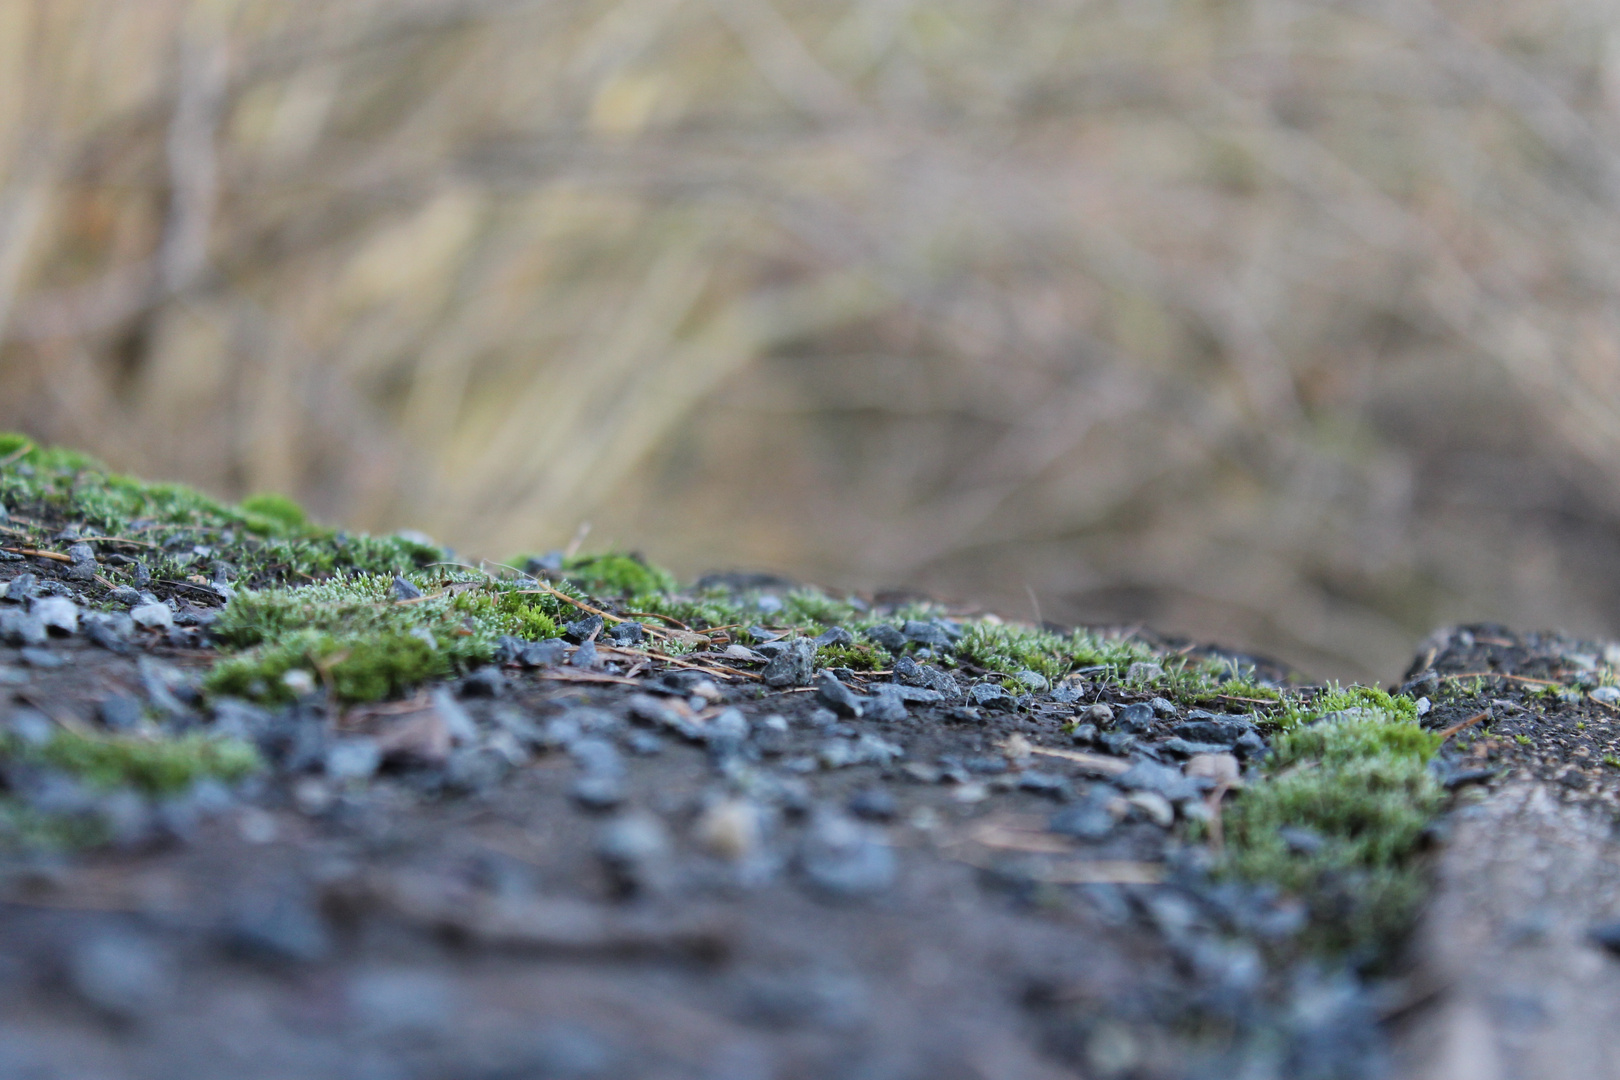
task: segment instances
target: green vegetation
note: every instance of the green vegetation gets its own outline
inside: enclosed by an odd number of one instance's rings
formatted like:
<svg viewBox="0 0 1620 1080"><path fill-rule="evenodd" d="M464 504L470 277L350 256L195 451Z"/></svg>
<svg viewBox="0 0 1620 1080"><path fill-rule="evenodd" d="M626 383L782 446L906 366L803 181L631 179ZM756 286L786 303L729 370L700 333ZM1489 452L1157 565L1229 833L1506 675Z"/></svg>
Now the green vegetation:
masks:
<svg viewBox="0 0 1620 1080"><path fill-rule="evenodd" d="M194 735L162 740L128 737L97 737L61 730L42 746L30 747L13 741L4 752L13 759L55 767L79 778L94 787L106 790L129 787L151 795L176 795L203 778L213 778L229 782L242 779L261 767L254 747L238 740Z"/></svg>
<svg viewBox="0 0 1620 1080"><path fill-rule="evenodd" d="M1272 883L1307 900L1312 916L1310 943L1325 950L1346 951L1366 962L1380 961L1409 928L1425 890L1424 874L1414 859L1424 829L1443 801L1443 791L1426 767L1441 739L1416 725L1410 702L1364 687L1319 694L1310 716L1298 702L1285 705L1285 730L1275 737L1263 780L1242 793L1226 820L1226 871L1250 881Z"/></svg>
<svg viewBox="0 0 1620 1080"><path fill-rule="evenodd" d="M246 651L219 661L204 683L210 692L262 701L290 700L293 693L284 680L288 672L299 668L326 682L340 701L353 703L395 696L428 679L448 675L469 664L490 659L498 638L506 634L532 641L559 635L559 623L577 614L553 594L523 588L521 584L458 571L437 576L411 575L423 598L402 602L394 598L392 575L352 575L297 589L271 589L242 593L222 611L212 630L221 645Z"/></svg>
<svg viewBox="0 0 1620 1080"><path fill-rule="evenodd" d="M565 578L588 592L601 596L629 596L645 594L663 594L675 591L677 584L673 576L667 570L648 564L640 555L608 552L574 557L564 561L562 573Z"/></svg>
<svg viewBox="0 0 1620 1080"><path fill-rule="evenodd" d="M815 662L817 667L841 667L864 672L886 670L892 667L893 657L889 652L878 646L857 644L852 646L835 645L822 647L817 650Z"/></svg>
<svg viewBox="0 0 1620 1080"><path fill-rule="evenodd" d="M0 474L0 496L29 545L50 548L55 529L69 523L97 536L116 538L99 542L100 554L116 553L142 559L155 579L179 579L223 561L238 582L252 587L312 581L343 573L393 574L410 572L446 556L441 549L399 537L352 536L311 524L299 506L282 496L260 494L233 508L182 485L143 482L112 473L85 455L58 448L40 448L21 435L0 432L0 460L9 464ZM115 583L122 572L106 566L99 571Z"/></svg>

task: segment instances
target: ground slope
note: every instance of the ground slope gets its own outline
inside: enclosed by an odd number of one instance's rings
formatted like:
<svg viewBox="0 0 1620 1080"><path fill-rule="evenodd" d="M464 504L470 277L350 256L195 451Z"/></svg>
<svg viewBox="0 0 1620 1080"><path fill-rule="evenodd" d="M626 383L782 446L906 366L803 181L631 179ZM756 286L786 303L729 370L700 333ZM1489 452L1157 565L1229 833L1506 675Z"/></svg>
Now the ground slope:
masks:
<svg viewBox="0 0 1620 1080"><path fill-rule="evenodd" d="M831 595L773 579L725 574L685 588L630 556L546 556L470 566L421 537L361 538L318 528L274 498L227 508L184 490L116 478L83 458L0 437L0 596L0 1076L759 1077L1372 1077L1387 1069L1385 1020L1414 1018L1439 975L1403 964L1403 945L1431 884L1432 849L1458 793L1503 784L1510 758L1582 804L1605 804L1607 744L1582 716L1606 716L1612 672L1601 650L1546 638L1533 671L1467 652L1456 635L1425 656L1402 693L1300 686L1253 658L1136 635L1026 627L933 604ZM1479 632L1468 649L1523 647ZM1513 735L1564 756L1535 758Z"/></svg>

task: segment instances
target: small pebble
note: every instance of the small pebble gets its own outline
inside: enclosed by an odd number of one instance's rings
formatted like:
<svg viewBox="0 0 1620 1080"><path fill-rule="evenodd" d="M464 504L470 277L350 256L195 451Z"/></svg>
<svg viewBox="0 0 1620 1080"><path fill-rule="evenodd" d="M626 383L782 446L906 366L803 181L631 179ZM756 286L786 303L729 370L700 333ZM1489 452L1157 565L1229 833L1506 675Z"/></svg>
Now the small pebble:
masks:
<svg viewBox="0 0 1620 1080"><path fill-rule="evenodd" d="M848 802L848 809L856 817L871 821L888 821L894 818L898 811L897 802L892 794L884 787L874 786L860 790Z"/></svg>
<svg viewBox="0 0 1620 1080"><path fill-rule="evenodd" d="M165 604L153 601L142 603L131 610L130 615L136 625L144 629L170 629L174 624L173 614Z"/></svg>
<svg viewBox="0 0 1620 1080"><path fill-rule="evenodd" d="M1111 726L1114 720L1114 712L1111 706L1106 703L1099 702L1088 707L1079 714L1079 719L1082 724L1094 725L1098 729L1105 728Z"/></svg>
<svg viewBox="0 0 1620 1080"><path fill-rule="evenodd" d="M706 808L693 825L693 837L699 845L711 853L725 859L736 862L745 861L757 853L763 841L763 820L759 806L751 800L738 798L722 800Z"/></svg>
<svg viewBox="0 0 1620 1080"><path fill-rule="evenodd" d="M824 895L842 899L855 899L871 896L886 890L894 883L897 872L894 854L879 832L848 817L824 812L813 818L802 842L799 853L799 865L808 883Z"/></svg>
<svg viewBox="0 0 1620 1080"><path fill-rule="evenodd" d="M31 606L31 612L43 625L48 633L57 636L70 636L77 631L79 623L79 608L72 600L65 597L53 596L35 600Z"/></svg>

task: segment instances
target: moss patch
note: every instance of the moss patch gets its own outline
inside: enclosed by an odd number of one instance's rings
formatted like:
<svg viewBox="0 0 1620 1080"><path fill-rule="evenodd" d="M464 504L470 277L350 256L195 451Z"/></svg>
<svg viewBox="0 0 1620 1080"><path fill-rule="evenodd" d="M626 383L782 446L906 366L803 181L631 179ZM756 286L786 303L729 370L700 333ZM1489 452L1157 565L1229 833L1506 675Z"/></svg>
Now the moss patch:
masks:
<svg viewBox="0 0 1620 1080"><path fill-rule="evenodd" d="M1276 885L1305 899L1312 915L1310 943L1327 951L1346 951L1370 963L1383 958L1404 937L1427 887L1415 857L1425 827L1442 804L1444 794L1427 767L1441 740L1408 718L1408 709L1356 705L1305 719L1291 702L1292 727L1275 737L1264 780L1244 792L1226 817L1226 871L1248 880ZM1382 692L1356 688L1320 696L1316 708L1390 697Z"/></svg>
<svg viewBox="0 0 1620 1080"><path fill-rule="evenodd" d="M505 634L533 641L558 635L566 604L553 595L476 574L444 574L436 578L417 573L412 581L425 595L403 602L395 598L392 575L351 575L298 589L270 589L240 594L215 621L213 636L226 648L244 650L217 663L204 682L209 692L267 702L290 700L293 693L284 680L289 671L300 669L327 683L339 699L348 703L376 700L400 694L419 684L493 657L496 640Z"/></svg>
<svg viewBox="0 0 1620 1080"><path fill-rule="evenodd" d="M260 759L252 746L239 740L192 735L174 739L146 739L130 737L97 737L59 730L48 742L34 747L12 739L0 747L0 753L13 760L62 770L103 791L128 787L153 795L173 795L207 777L229 782L242 779L260 768Z"/></svg>

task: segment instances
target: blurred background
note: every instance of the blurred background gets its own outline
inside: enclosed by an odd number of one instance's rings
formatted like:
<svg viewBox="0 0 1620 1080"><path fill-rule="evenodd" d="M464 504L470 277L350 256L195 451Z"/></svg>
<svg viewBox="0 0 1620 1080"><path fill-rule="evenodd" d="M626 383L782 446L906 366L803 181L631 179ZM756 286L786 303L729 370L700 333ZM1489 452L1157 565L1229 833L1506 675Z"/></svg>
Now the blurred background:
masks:
<svg viewBox="0 0 1620 1080"><path fill-rule="evenodd" d="M1433 625L1468 618L1614 634L1620 622L1620 7L1595 0L316 0L0 0L0 425L91 451L128 472L192 482L222 496L284 491L325 521L372 531L411 527L493 559L564 545L589 521L587 548L634 548L688 576L716 567L775 571L840 589L908 588L1047 621L1144 625L1275 655L1311 675L1393 680Z"/></svg>

